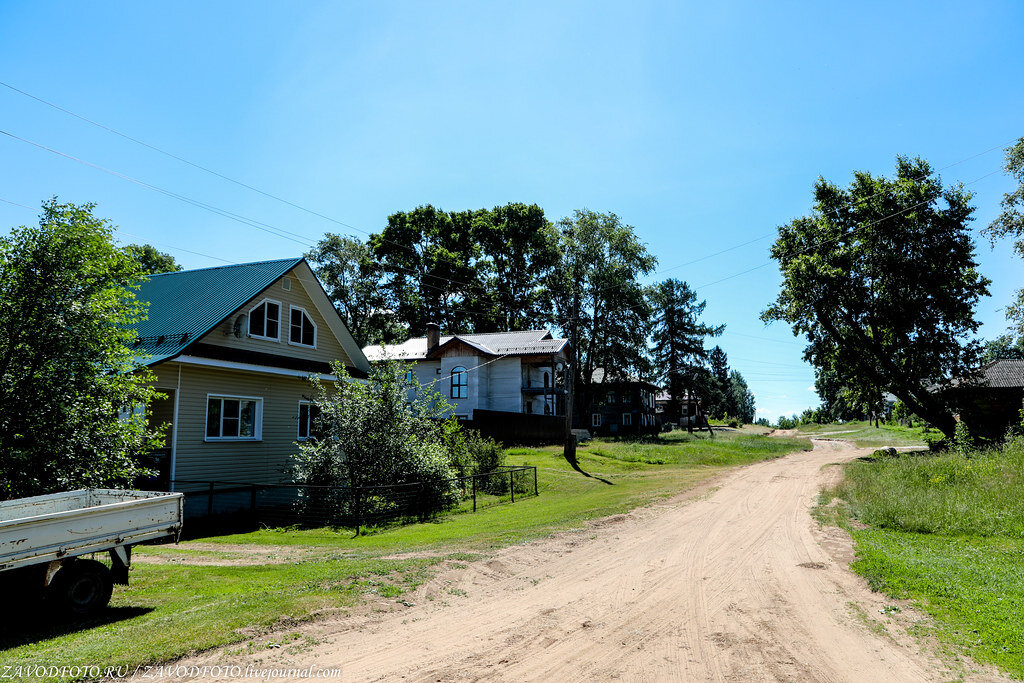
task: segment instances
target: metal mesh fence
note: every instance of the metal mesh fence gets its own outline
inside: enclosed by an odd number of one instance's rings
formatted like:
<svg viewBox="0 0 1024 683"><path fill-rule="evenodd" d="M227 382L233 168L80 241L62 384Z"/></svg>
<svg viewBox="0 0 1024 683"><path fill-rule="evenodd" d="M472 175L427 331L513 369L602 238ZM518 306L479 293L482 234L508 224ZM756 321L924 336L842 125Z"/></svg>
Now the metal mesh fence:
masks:
<svg viewBox="0 0 1024 683"><path fill-rule="evenodd" d="M502 466L490 472L464 476L437 482L414 482L384 486L352 487L334 487L297 484L269 484L223 481L174 480L171 489L185 493L185 514L187 519L208 522L217 519L232 520L245 525L272 527L343 527L356 529L357 534L363 528L398 524L424 520L445 512L472 512L495 505L514 502L519 498L537 495L537 469L531 466Z"/></svg>

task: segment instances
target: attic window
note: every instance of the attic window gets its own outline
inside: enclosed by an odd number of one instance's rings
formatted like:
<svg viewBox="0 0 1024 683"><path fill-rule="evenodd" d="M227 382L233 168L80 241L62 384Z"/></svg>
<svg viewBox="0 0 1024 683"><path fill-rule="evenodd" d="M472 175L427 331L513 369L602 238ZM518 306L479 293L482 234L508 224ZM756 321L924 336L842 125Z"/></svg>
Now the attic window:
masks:
<svg viewBox="0 0 1024 683"><path fill-rule="evenodd" d="M291 291L292 286L291 279L287 277L282 279L282 289L285 291Z"/></svg>
<svg viewBox="0 0 1024 683"><path fill-rule="evenodd" d="M316 326L312 319L303 308L296 306L290 306L289 344L304 346L315 348L316 344Z"/></svg>
<svg viewBox="0 0 1024 683"><path fill-rule="evenodd" d="M280 303L266 299L249 311L249 336L274 341L279 341L280 315Z"/></svg>

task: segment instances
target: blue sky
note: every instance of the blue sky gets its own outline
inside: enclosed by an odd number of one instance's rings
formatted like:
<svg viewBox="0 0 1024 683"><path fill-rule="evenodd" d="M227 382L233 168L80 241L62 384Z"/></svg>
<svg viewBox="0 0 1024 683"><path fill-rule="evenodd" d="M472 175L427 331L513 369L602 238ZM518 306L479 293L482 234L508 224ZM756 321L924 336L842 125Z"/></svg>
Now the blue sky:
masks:
<svg viewBox="0 0 1024 683"><path fill-rule="evenodd" d="M759 415L773 418L817 404L811 368L801 362L802 344L781 324L765 328L757 317L778 291L779 277L767 254L776 227L810 210L811 185L818 175L845 185L856 168L891 175L896 154L920 155L941 169L945 182L966 182L975 194L977 231L992 219L1012 181L999 170L1003 147L1023 135L1024 5L1018 2L932 2L795 3L583 2L144 3L0 2L0 81L239 181L264 190L338 221L324 220L198 170L0 87L0 129L140 181L296 233L301 243L277 237L1 134L0 199L36 208L45 197L98 204L97 212L131 235L122 239L155 243L189 268L298 255L327 230L364 236L383 227L389 214L428 202L447 209L481 208L513 201L538 202L553 221L580 207L619 213L659 257L657 278L684 278L708 301L706 320L728 324L720 343L756 393ZM979 240L980 268L993 280L992 295L978 310L986 337L1004 331L1002 308L1024 281L1024 271L1005 243L994 250ZM35 221L36 211L0 202L0 231Z"/></svg>

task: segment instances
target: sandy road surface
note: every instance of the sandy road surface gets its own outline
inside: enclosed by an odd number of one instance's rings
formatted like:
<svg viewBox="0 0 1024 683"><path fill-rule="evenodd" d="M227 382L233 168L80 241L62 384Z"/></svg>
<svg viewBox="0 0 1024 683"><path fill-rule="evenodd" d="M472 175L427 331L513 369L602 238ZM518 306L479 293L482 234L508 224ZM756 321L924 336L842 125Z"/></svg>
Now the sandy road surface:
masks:
<svg viewBox="0 0 1024 683"><path fill-rule="evenodd" d="M864 619L886 621L878 611L886 602L843 566L850 557L849 539L836 530L819 530L808 514L821 485L837 468L824 466L865 453L842 443L817 441L815 450L739 469L721 478L716 489L596 522L582 530L507 549L465 568L448 570L408 598L415 606L314 625L323 642L301 652L271 651L243 657L212 651L187 663L342 668L345 680L492 680L583 681L616 679L648 681L765 680L881 681L942 680L952 673L889 622L889 635L868 628Z"/></svg>

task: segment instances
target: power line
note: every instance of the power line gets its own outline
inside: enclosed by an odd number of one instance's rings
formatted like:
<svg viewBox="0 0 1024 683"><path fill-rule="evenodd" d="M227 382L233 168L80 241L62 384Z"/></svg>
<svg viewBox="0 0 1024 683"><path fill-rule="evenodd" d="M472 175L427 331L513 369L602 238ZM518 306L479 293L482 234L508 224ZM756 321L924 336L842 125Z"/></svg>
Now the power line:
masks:
<svg viewBox="0 0 1024 683"><path fill-rule="evenodd" d="M342 221L236 179L168 151L42 98L0 80L0 85L42 104L163 155L224 180L314 216L367 235L373 235L369 231ZM655 272L655 276L715 257L771 237L775 233L766 234L688 262L669 267ZM1004 147L1015 142L1012 140L989 148L937 169L937 173ZM428 274L421 275L473 288L473 283L462 282ZM709 286L757 270L763 265L705 285ZM851 206L869 201L882 193L877 193L866 198L851 200ZM399 247L416 254L415 248L390 240L383 240ZM916 179L926 178L928 174L923 174Z"/></svg>
<svg viewBox="0 0 1024 683"><path fill-rule="evenodd" d="M4 130L0 130L2 134L22 142L85 165L122 179L161 193L189 204L209 211L215 214L298 243L311 248L316 245L309 241L309 237L285 230L275 226L248 218L203 202L191 198L87 161L74 156L32 141ZM432 288L443 292L448 290L424 283L421 279L427 277L444 282L460 285L486 293L481 284L465 282L426 273L418 273L389 264L373 261L370 262L385 269L385 273L389 269L406 272L420 278L419 283L421 287ZM866 228L907 212L925 204L931 203L931 200L925 200L912 206L890 215L858 227L838 237L818 242L794 254L806 253L813 248L832 242ZM759 265L699 286L695 289L701 289L715 285L755 271L771 265L771 260ZM565 322L582 320L583 316L573 317L562 317L555 311L544 311L550 314L552 318L539 318L538 322L542 321L560 326ZM744 243L725 249L689 263L693 263L725 253L765 238L759 237ZM943 167L942 170L987 153L1000 147L996 146L971 156ZM449 309L453 312L489 316L494 312L461 309ZM3 85L45 103L51 104L1 82ZM68 111L68 113L106 129L107 127ZM152 146L113 130L108 129L117 134L150 147ZM999 169L966 184L972 184L984 178L999 172ZM619 311L635 311L645 304L625 308ZM181 160L204 170L209 170L183 159ZM869 197L856 202L866 201L882 193L877 193ZM154 147L152 148L176 158L176 156ZM598 294L613 288L610 287L598 290ZM416 253L414 249L400 244L398 245Z"/></svg>

